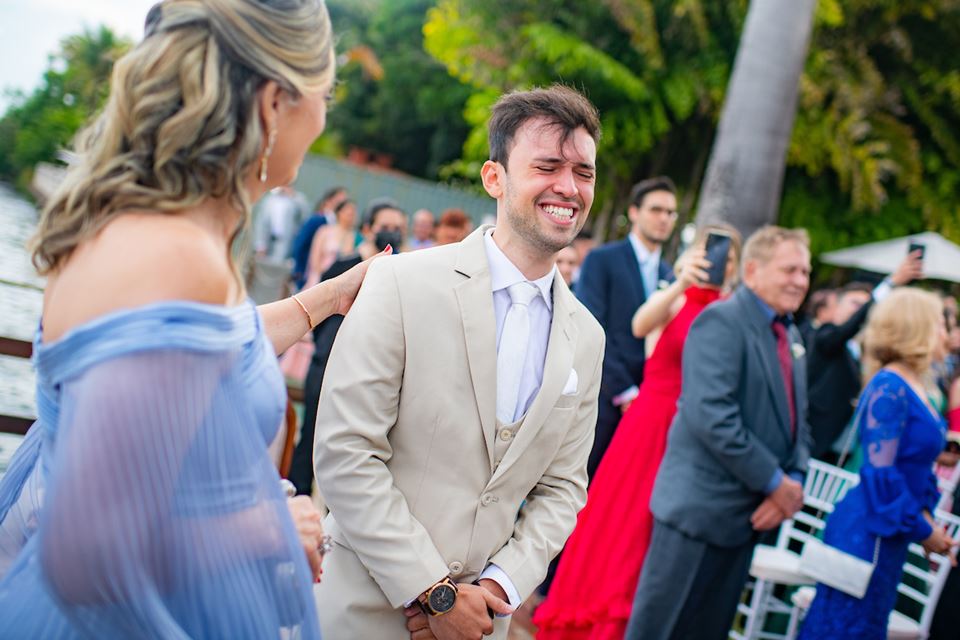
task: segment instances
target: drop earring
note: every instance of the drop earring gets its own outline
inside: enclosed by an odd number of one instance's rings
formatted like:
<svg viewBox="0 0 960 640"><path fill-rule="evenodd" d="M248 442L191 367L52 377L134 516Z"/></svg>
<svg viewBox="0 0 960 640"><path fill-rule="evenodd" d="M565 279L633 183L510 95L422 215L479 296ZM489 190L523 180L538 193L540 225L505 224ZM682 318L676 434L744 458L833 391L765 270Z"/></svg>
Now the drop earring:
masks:
<svg viewBox="0 0 960 640"><path fill-rule="evenodd" d="M259 179L261 183L265 183L267 179L267 171L268 159L271 153L276 140L276 129L272 127L268 135L268 144L260 160L259 175Z"/></svg>

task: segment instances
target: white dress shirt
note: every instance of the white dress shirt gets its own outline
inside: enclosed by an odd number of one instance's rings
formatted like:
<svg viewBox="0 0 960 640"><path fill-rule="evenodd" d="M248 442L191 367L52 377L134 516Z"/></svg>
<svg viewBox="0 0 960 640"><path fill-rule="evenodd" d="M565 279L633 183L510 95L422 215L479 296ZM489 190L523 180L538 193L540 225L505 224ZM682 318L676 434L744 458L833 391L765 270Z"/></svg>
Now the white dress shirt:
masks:
<svg viewBox="0 0 960 640"><path fill-rule="evenodd" d="M659 277L659 269L662 253L660 246L652 252L631 232L628 237L637 259L641 274L646 298L649 298L657 289Z"/></svg>
<svg viewBox="0 0 960 640"><path fill-rule="evenodd" d="M548 274L537 280L531 282L539 289L539 294L531 302L528 308L530 323L530 337L522 374L521 375L517 409L513 417L514 421L520 419L526 412L538 392L542 382L545 359L552 321L552 288L556 266ZM511 305L511 300L507 288L514 284L528 281L521 272L498 247L493 239L493 229L487 231L484 240L490 270L496 326L497 349L499 349L506 315Z"/></svg>
<svg viewBox="0 0 960 640"><path fill-rule="evenodd" d="M556 267L554 266L548 274L532 282L540 291L530 304L528 310L530 321L530 337L520 384L517 410L514 416L515 421L525 415L541 386L552 321L552 289ZM496 326L497 347L499 348L505 317L511 305L511 301L507 288L516 283L527 281L523 274L509 259L497 245L493 238L493 228L485 233L484 242L490 271ZM510 577L498 565L490 564L480 575L480 579L492 579L506 591L510 606L519 607L521 603L520 595Z"/></svg>

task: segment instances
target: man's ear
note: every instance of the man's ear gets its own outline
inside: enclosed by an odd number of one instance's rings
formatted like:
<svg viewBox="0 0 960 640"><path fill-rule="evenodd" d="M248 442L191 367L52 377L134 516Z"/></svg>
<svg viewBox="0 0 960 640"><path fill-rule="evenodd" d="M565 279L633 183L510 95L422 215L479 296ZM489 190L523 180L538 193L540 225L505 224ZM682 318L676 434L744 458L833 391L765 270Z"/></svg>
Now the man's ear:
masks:
<svg viewBox="0 0 960 640"><path fill-rule="evenodd" d="M481 168L480 174L484 188L491 197L498 200L504 193L503 183L505 178L505 168L498 162L491 160L487 160Z"/></svg>
<svg viewBox="0 0 960 640"><path fill-rule="evenodd" d="M631 204L628 208L628 218L631 223L636 223L639 215L639 208L635 205Z"/></svg>
<svg viewBox="0 0 960 640"><path fill-rule="evenodd" d="M741 271L743 283L750 287L752 286L755 281L756 273L759 265L756 260L750 260L742 263Z"/></svg>

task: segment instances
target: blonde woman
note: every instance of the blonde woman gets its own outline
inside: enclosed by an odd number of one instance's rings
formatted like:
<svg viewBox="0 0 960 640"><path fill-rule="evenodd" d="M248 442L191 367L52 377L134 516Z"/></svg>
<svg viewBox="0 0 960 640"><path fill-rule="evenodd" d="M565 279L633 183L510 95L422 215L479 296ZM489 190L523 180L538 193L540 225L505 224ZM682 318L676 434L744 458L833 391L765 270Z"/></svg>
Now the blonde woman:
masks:
<svg viewBox="0 0 960 640"><path fill-rule="evenodd" d="M909 542L919 542L930 552L947 553L955 543L931 519L939 496L932 465L944 446L945 423L928 399L924 383L941 332L942 304L936 295L913 288L902 288L895 291L872 309L865 332L866 358L873 373L860 397L856 426L860 431L864 460L860 473L861 481L838 505L828 521L824 537L825 543L869 561L877 560L866 595L860 599L821 584L802 629L800 638L845 638L853 640L884 640L887 636L888 617L894 606Z"/></svg>
<svg viewBox="0 0 960 640"><path fill-rule="evenodd" d="M289 634L308 639L320 636L311 587L320 574L320 516L302 500L287 502L266 450L284 412L285 390L275 357L322 319L349 310L366 265L291 298L256 309L247 297L230 248L249 223L250 204L268 190L292 182L310 143L324 129L327 96L335 76L330 18L321 0L166 0L149 11L145 39L116 64L107 108L78 141L80 161L44 212L33 246L35 266L48 277L41 327L35 345L38 417L0 486L0 557L7 565L0 587L0 636L29 638L266 638Z"/></svg>

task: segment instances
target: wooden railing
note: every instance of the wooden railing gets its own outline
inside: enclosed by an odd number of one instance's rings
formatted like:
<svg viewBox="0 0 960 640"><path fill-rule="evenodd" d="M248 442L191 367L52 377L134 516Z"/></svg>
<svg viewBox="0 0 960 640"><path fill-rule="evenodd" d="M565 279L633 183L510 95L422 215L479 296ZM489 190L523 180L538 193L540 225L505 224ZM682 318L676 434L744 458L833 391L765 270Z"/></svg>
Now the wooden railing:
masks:
<svg viewBox="0 0 960 640"><path fill-rule="evenodd" d="M30 358L32 354L32 344L27 341L5 337L0 337L0 355L4 355L22 358ZM30 426L34 421L33 419L16 416L4 415L0 414L0 432L13 434L24 435Z"/></svg>
<svg viewBox="0 0 960 640"><path fill-rule="evenodd" d="M291 465L295 437L299 426L297 415L293 408L293 403L302 402L304 393L302 387L292 386L287 386L288 401L285 419L286 431L281 457L278 464L281 475L286 476ZM29 359L32 355L32 344L27 341L0 336L0 355ZM0 414L0 433L24 435L33 423L35 419Z"/></svg>

